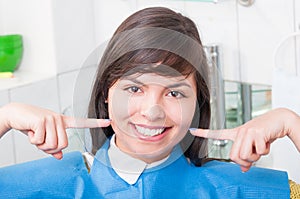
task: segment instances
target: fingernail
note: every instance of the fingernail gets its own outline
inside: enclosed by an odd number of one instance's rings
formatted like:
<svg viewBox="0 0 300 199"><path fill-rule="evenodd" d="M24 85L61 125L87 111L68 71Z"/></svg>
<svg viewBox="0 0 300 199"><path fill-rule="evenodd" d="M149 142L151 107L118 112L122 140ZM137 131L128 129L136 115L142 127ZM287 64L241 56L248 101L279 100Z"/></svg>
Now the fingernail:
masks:
<svg viewBox="0 0 300 199"><path fill-rule="evenodd" d="M105 119L105 121L109 121L109 122L113 120L109 119Z"/></svg>
<svg viewBox="0 0 300 199"><path fill-rule="evenodd" d="M190 131L194 131L198 129L196 128L189 128Z"/></svg>

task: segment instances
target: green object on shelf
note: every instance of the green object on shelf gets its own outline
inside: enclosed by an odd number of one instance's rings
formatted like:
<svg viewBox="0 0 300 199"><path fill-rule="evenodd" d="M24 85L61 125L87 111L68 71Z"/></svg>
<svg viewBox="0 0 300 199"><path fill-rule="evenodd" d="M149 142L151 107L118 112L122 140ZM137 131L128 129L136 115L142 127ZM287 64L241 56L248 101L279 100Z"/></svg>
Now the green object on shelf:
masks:
<svg viewBox="0 0 300 199"><path fill-rule="evenodd" d="M13 34L15 35L0 35L0 72L14 72L18 67L21 61L23 53L23 43L22 36L18 34Z"/></svg>

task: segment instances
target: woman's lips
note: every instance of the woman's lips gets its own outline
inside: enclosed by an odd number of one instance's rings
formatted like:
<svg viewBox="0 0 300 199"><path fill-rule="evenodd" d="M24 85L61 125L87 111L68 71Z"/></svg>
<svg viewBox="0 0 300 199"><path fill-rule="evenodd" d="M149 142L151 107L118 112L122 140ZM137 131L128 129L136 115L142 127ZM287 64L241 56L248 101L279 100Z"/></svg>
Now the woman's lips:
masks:
<svg viewBox="0 0 300 199"><path fill-rule="evenodd" d="M142 140L149 141L158 141L164 138L168 133L169 132L171 127L157 127L141 125L133 124L132 125L134 129L134 132L137 137Z"/></svg>

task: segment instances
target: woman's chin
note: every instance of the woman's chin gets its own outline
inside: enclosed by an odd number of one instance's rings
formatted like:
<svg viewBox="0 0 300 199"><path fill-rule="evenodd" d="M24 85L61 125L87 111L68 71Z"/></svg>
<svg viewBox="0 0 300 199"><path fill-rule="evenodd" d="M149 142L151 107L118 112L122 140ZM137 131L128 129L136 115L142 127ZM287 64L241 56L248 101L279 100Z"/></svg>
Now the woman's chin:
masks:
<svg viewBox="0 0 300 199"><path fill-rule="evenodd" d="M158 161L168 156L172 150L173 147L169 146L155 147L156 146L152 147L144 148L141 150L140 148L131 150L136 152L130 152L130 154L131 156L149 163L153 162Z"/></svg>

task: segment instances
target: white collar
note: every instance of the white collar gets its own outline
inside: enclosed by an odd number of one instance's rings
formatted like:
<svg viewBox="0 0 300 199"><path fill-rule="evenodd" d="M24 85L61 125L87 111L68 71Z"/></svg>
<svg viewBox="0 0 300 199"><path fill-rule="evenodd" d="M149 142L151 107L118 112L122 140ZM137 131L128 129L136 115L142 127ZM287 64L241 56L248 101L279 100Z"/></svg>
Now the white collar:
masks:
<svg viewBox="0 0 300 199"><path fill-rule="evenodd" d="M168 159L169 156L161 160L148 164L141 160L134 158L131 156L122 151L116 146L115 141L115 133L110 140L110 145L108 149L108 155L111 165L114 170L118 175L120 177L129 184L133 185L134 184L135 184L139 177L143 172L146 168L147 169L157 166L161 164Z"/></svg>

